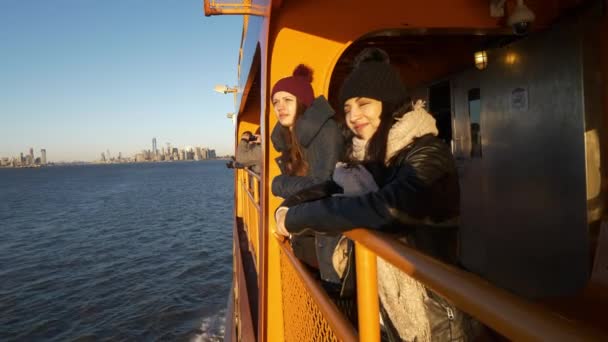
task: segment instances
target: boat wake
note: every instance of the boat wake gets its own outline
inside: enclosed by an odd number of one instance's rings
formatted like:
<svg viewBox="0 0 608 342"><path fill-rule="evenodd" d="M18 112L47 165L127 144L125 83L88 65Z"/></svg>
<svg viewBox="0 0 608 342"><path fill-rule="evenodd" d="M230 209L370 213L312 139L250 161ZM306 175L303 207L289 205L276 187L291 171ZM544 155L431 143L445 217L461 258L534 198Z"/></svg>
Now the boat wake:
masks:
<svg viewBox="0 0 608 342"><path fill-rule="evenodd" d="M226 311L227 310L223 309L211 316L205 317L202 320L200 328L197 334L191 337L190 342L210 342L223 341L225 332L225 319Z"/></svg>

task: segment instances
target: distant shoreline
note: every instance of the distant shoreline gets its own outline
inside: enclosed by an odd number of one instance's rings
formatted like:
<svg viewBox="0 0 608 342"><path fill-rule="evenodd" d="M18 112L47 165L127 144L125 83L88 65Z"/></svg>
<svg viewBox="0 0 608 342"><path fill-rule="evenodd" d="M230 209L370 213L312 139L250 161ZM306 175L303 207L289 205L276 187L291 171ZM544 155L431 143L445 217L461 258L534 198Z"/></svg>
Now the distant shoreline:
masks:
<svg viewBox="0 0 608 342"><path fill-rule="evenodd" d="M0 166L0 169L39 169L56 167L67 166L82 166L105 165L118 165L141 164L158 164L179 163L202 162L218 160L232 160L232 157L221 157L217 158L198 160L182 160L160 161L145 161L113 162L101 162L97 161L89 162L82 161L72 162L65 162L49 163L46 165L42 165L12 166Z"/></svg>

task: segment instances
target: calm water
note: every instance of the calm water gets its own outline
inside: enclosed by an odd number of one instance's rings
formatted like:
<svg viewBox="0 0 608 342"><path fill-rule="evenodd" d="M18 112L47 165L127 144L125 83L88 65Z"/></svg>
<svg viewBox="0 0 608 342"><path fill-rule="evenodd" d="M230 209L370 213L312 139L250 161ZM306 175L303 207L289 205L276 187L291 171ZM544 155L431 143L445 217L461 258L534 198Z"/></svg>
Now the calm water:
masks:
<svg viewBox="0 0 608 342"><path fill-rule="evenodd" d="M223 335L225 307L231 283L231 257L233 174L221 160L203 162L56 167L40 169L0 170L0 341L17 341L178 340L219 340Z"/></svg>

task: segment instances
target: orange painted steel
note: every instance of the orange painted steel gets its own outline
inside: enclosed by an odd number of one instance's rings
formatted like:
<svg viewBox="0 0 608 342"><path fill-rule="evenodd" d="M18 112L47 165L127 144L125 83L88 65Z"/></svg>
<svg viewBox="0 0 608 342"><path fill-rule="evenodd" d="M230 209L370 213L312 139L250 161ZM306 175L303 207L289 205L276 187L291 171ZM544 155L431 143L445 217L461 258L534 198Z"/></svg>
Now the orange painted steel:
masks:
<svg viewBox="0 0 608 342"><path fill-rule="evenodd" d="M238 181L237 208L246 202L257 203L259 215L256 233L257 249L260 291L259 332L260 340L280 341L292 336L291 322L283 318L285 310L290 310L290 302L285 301L285 291L293 290L292 284L284 282L285 276L296 279L304 292L301 296L318 297L315 291L322 291L291 253L285 243L279 243L267 232L274 227L273 213L280 200L270 194L270 182L279 172L273 160L278 154L270 144L270 133L277 120L272 113L267 91L280 78L290 75L295 65L305 61L315 72L313 86L317 94L328 94L333 69L342 52L357 38L374 31L388 29L467 28L496 33L504 29L500 19L487 17L488 1L454 0L449 2L438 0L407 2L394 0L378 3L365 0L355 0L350 2L311 0L307 1L288 1L278 6L279 1L271 1L272 17L265 17L263 29L258 37L253 37L261 47L260 78L260 122L265 142L264 151L264 175L258 188L250 193L241 187L242 177ZM427 257L382 235L367 231L357 230L346 234L358 243L449 299L462 309L506 336L516 340L542 339L556 340L584 338L593 339L599 336L586 327L559 317L551 312L495 287L480 278ZM343 331L346 340L356 339L354 331L342 326L334 331ZM538 24L548 23L552 17L545 14L552 11L535 11L539 15ZM205 13L221 14L209 0L205 0ZM550 1L536 1L533 5L542 10ZM334 320L319 308L328 326ZM602 59L604 74L608 74L607 59ZM604 55L608 54L608 44L603 44ZM248 224L253 225L253 217L246 217ZM608 95L604 101L608 112ZM318 25L319 21L332 25ZM608 32L608 26L604 24L604 32ZM349 13L367 13L363 16ZM238 56L243 55L243 45Z"/></svg>
<svg viewBox="0 0 608 342"><path fill-rule="evenodd" d="M238 313L236 323L238 333L237 340L248 341L254 341L255 337L251 312L249 296L243 264L237 223L235 222L233 230L233 235L235 266L235 279L234 283L236 287L235 296L236 294L235 302Z"/></svg>
<svg viewBox="0 0 608 342"><path fill-rule="evenodd" d="M587 341L608 340L608 336L602 332L583 324L562 317L538 305L533 304L494 286L477 276L443 263L397 241L388 235L363 229L355 229L344 234L359 244L364 246L401 270L443 296L461 309L506 337L515 340L527 340L566 341L583 340Z"/></svg>
<svg viewBox="0 0 608 342"><path fill-rule="evenodd" d="M258 205L258 209L259 209L260 193L260 182L259 178L256 178L254 181L254 189L253 187L254 199L255 203Z"/></svg>
<svg viewBox="0 0 608 342"><path fill-rule="evenodd" d="M248 244L253 254L256 267L256 271L259 271L259 228L260 208L258 203L259 193L257 193L259 178L252 170L244 169L239 171L243 174L241 188L242 193L246 194L246 198L244 200L244 215L243 219L248 238Z"/></svg>
<svg viewBox="0 0 608 342"><path fill-rule="evenodd" d="M380 340L379 311L379 305L377 283L377 258L375 254L360 243L356 242L355 249L357 288L357 296L360 340L364 341L375 342Z"/></svg>
<svg viewBox="0 0 608 342"><path fill-rule="evenodd" d="M342 314L327 295L318 282L314 280L310 274L295 256L286 242L280 242L281 281L284 328L284 341L357 341L357 336L352 325Z"/></svg>
<svg viewBox="0 0 608 342"><path fill-rule="evenodd" d="M244 175L241 170L235 169L235 186L234 190L235 194L235 204L234 202L235 209L235 213L236 217L244 218L245 214L244 213L244 193L242 190L242 186Z"/></svg>

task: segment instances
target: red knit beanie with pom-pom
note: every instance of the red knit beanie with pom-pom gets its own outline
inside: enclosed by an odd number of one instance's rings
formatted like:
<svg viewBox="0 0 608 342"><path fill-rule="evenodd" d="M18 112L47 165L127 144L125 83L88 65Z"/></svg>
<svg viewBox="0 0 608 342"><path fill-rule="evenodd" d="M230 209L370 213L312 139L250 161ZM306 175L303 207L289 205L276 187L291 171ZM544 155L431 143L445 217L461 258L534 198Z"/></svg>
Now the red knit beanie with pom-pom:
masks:
<svg viewBox="0 0 608 342"><path fill-rule="evenodd" d="M314 93L311 85L312 79L312 70L308 67L300 63L294 70L292 76L280 79L273 87L271 93L271 99L276 92L284 91L293 95L303 104L308 108L314 100Z"/></svg>

